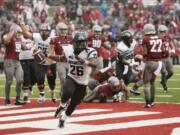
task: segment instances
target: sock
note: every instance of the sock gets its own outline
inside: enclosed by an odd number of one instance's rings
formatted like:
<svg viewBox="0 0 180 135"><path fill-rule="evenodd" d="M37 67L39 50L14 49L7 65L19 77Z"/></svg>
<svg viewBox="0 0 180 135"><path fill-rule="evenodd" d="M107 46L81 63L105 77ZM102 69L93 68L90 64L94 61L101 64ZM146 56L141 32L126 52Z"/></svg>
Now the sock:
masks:
<svg viewBox="0 0 180 135"><path fill-rule="evenodd" d="M68 117L66 114L67 113L64 113L61 118L61 120L65 121Z"/></svg>
<svg viewBox="0 0 180 135"><path fill-rule="evenodd" d="M40 96L44 96L45 94L45 92L40 92Z"/></svg>
<svg viewBox="0 0 180 135"><path fill-rule="evenodd" d="M67 104L65 103L60 103L59 107L61 107L65 108Z"/></svg>

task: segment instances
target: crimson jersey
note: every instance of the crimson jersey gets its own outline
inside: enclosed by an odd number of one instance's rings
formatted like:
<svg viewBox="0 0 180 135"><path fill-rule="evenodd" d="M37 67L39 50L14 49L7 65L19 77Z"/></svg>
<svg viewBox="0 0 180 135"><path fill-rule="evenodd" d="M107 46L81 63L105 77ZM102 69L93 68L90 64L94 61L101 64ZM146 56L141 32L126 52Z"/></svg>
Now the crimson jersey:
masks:
<svg viewBox="0 0 180 135"><path fill-rule="evenodd" d="M12 38L10 43L7 45L6 44L5 58L6 59L12 59L19 60L19 54L21 50L21 40L16 38Z"/></svg>
<svg viewBox="0 0 180 135"><path fill-rule="evenodd" d="M101 48L102 44L108 39L104 36L102 36L96 37L92 35L91 34L88 38L88 47L91 47L97 50L98 54L98 56L101 56L101 51L99 51L103 48Z"/></svg>
<svg viewBox="0 0 180 135"><path fill-rule="evenodd" d="M54 45L55 53L57 55L61 55L63 51L62 46L66 46L67 45L72 44L72 37L70 36L58 36L53 38L52 38L50 42L50 45Z"/></svg>
<svg viewBox="0 0 180 135"><path fill-rule="evenodd" d="M114 73L115 71L112 67L108 67L106 68L105 68L99 71L93 75L93 78L99 82L100 83L104 82L104 81L108 80L109 77L116 74Z"/></svg>
<svg viewBox="0 0 180 135"><path fill-rule="evenodd" d="M165 58L169 57L170 54L169 53L171 49L171 48L170 44L172 39L170 39L172 38L168 35L164 37L165 45L164 43L165 47L165 53L164 58Z"/></svg>
<svg viewBox="0 0 180 135"><path fill-rule="evenodd" d="M134 55L139 55L137 54L142 55L143 55L143 48L141 44L137 44L136 46L135 44L134 51Z"/></svg>
<svg viewBox="0 0 180 135"><path fill-rule="evenodd" d="M164 43L165 43L163 38L157 35L147 35L143 37L142 46L143 46L148 49L145 50L147 50L147 54L144 55L144 60L147 61L156 61L161 60L164 56L165 48Z"/></svg>
<svg viewBox="0 0 180 135"><path fill-rule="evenodd" d="M105 96L110 97L112 97L117 94L122 90L122 84L120 80L120 86L118 90L114 91L113 91L109 85L107 83L100 86L98 90L98 94L99 96L102 92Z"/></svg>

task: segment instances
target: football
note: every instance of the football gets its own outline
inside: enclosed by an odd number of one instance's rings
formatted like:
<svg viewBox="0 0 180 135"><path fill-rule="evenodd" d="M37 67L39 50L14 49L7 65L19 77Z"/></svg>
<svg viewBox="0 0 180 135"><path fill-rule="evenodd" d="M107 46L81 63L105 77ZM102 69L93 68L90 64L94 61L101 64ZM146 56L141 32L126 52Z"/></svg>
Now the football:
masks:
<svg viewBox="0 0 180 135"><path fill-rule="evenodd" d="M44 64L46 62L46 58L43 52L39 49L34 49L33 54L35 60L40 64Z"/></svg>

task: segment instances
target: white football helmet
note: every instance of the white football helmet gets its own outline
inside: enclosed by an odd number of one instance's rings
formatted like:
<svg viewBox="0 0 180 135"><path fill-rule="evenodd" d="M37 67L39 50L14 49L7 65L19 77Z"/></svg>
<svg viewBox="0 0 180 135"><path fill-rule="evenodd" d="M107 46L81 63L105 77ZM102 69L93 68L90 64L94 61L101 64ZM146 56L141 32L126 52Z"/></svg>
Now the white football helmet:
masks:
<svg viewBox="0 0 180 135"><path fill-rule="evenodd" d="M102 32L102 27L99 25L94 25L92 29L93 29L93 32L95 36L100 36Z"/></svg>
<svg viewBox="0 0 180 135"><path fill-rule="evenodd" d="M66 36L68 33L68 26L64 23L58 23L56 26L56 31L58 35L62 36Z"/></svg>
<svg viewBox="0 0 180 135"><path fill-rule="evenodd" d="M144 34L146 35L151 34L155 34L156 33L155 26L153 24L149 23L147 24L145 24L143 30Z"/></svg>
<svg viewBox="0 0 180 135"><path fill-rule="evenodd" d="M109 86L114 90L120 89L119 88L120 82L118 78L114 76L112 76L107 80L109 81L107 81Z"/></svg>
<svg viewBox="0 0 180 135"><path fill-rule="evenodd" d="M41 23L39 30L42 38L45 39L49 37L51 28L50 28L49 24L45 23L43 23L42 25Z"/></svg>
<svg viewBox="0 0 180 135"><path fill-rule="evenodd" d="M38 30L43 31L50 31L51 29L49 25L50 24L44 23L40 25L40 29Z"/></svg>
<svg viewBox="0 0 180 135"><path fill-rule="evenodd" d="M158 28L158 32L161 33L159 32L163 32L167 33L168 29L167 26L163 25L159 25Z"/></svg>

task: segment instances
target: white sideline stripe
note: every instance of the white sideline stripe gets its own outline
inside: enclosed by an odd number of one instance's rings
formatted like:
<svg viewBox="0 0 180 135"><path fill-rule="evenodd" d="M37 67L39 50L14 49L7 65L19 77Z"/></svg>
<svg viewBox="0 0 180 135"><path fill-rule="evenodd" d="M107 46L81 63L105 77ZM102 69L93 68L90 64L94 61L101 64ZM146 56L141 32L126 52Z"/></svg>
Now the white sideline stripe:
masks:
<svg viewBox="0 0 180 135"><path fill-rule="evenodd" d="M156 97L174 97L171 95L156 95Z"/></svg>
<svg viewBox="0 0 180 135"><path fill-rule="evenodd" d="M37 132L25 133L19 134L21 133L15 134L10 134L13 135L51 135L49 134L58 135L65 135L82 133L86 133L102 131L106 131L116 129L124 129L140 127L150 126L161 125L171 124L176 123L180 123L180 117L174 117L170 118L155 119L149 120L142 120L130 122L120 123L107 124L97 125L90 125L74 124L66 123L65 128L61 129L56 126L57 122L54 122L53 124L55 129L54 130L44 131ZM38 127L48 127L48 125L49 125L53 126L47 122L49 121L46 121L46 122L33 125L34 126Z"/></svg>
<svg viewBox="0 0 180 135"><path fill-rule="evenodd" d="M133 98L131 97L128 99L132 100L136 99L134 100L140 100L144 98Z"/></svg>
<svg viewBox="0 0 180 135"><path fill-rule="evenodd" d="M174 128L171 134L172 135L180 135L180 127L176 128Z"/></svg>
<svg viewBox="0 0 180 135"><path fill-rule="evenodd" d="M1 111L0 115L6 114L10 114L23 113L31 112L42 111L47 111L54 110L55 112L56 107L45 107L41 108L37 108L29 109L24 109L14 110L13 108L13 111L7 110L9 111Z"/></svg>
<svg viewBox="0 0 180 135"><path fill-rule="evenodd" d="M80 121L95 120L105 119L112 118L119 118L131 116L148 115L157 114L161 113L159 112L153 112L137 111L133 111L131 112L115 113L98 115L85 116L73 117L69 117L71 118L67 119L67 122L76 122ZM46 129L55 129L57 128L58 120L56 119L52 119L48 120L42 120L31 122L27 122L13 123L5 124L1 124L0 129L16 128L23 127L45 128ZM8 118L7 116L6 118Z"/></svg>
<svg viewBox="0 0 180 135"><path fill-rule="evenodd" d="M45 117L54 116L54 112L50 112L46 113L42 113L30 114L25 114L17 116L10 116L4 117L0 117L0 122L2 121L6 121L19 120L30 119L34 118L38 118ZM90 113L94 112L92 113L97 112L108 111L110 110L100 109L80 109L82 110L78 110L73 113L76 114L81 114Z"/></svg>
<svg viewBox="0 0 180 135"><path fill-rule="evenodd" d="M170 79L167 81L174 81L172 82L176 81L180 81L180 79ZM156 79L156 81L161 81L161 79Z"/></svg>
<svg viewBox="0 0 180 135"><path fill-rule="evenodd" d="M4 88L5 87L5 83L4 85L0 85L0 88ZM60 87L56 87L56 89L54 89L60 91ZM11 85L12 89L13 88L17 87L15 85ZM47 86L45 86L45 88L50 88Z"/></svg>
<svg viewBox="0 0 180 135"><path fill-rule="evenodd" d="M2 113L1 109L5 109L14 108L22 107L20 106L10 105L12 106L0 106L0 110Z"/></svg>
<svg viewBox="0 0 180 135"><path fill-rule="evenodd" d="M102 114L87 116L76 117L69 119L67 119L67 122L73 122L84 121L89 120L87 121L94 120L108 119L111 118L119 118L133 116L149 115L152 114L160 114L160 112L153 112L137 111L132 111L130 112L126 112L114 113L106 114Z"/></svg>

